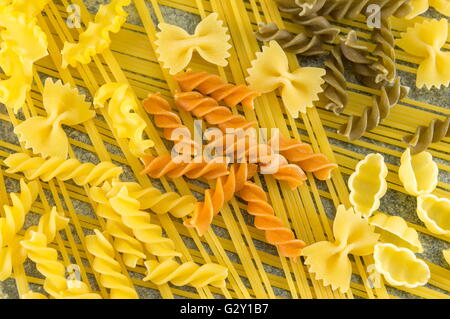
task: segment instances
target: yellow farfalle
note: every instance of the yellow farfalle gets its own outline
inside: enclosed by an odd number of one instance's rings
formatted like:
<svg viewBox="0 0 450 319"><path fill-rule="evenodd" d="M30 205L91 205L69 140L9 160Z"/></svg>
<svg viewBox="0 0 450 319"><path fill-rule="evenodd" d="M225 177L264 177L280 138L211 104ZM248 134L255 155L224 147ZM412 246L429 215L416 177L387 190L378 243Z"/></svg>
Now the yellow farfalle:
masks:
<svg viewBox="0 0 450 319"><path fill-rule="evenodd" d="M122 8L130 4L130 0L112 0L108 5L101 5L95 17L94 22L89 23L88 27L84 32L80 34L78 43L73 43L65 42L62 52L62 67L66 69L68 65L75 67L79 64L88 64L95 55L103 53L109 46L111 42L110 36L110 32L117 33L125 22L128 15L126 11Z"/></svg>
<svg viewBox="0 0 450 319"><path fill-rule="evenodd" d="M24 225L25 217L37 197L38 191L38 186L36 182L32 182L27 184L22 180L20 181L21 193L19 194L11 193L10 197L12 202L12 206L4 205L5 218L0 218L0 280L5 280L11 276L13 264L21 264L25 261L26 257L20 245L21 236L17 235Z"/></svg>
<svg viewBox="0 0 450 319"><path fill-rule="evenodd" d="M426 225L427 229L433 233L450 237L450 199L446 198L440 198L434 195L428 194L430 195L422 195L417 198L417 212L418 216L422 222Z"/></svg>
<svg viewBox="0 0 450 319"><path fill-rule="evenodd" d="M450 52L443 51L441 50L446 42L448 34L448 20L444 18L438 21L434 19L427 19L420 23L415 24L415 26L407 29L396 42L399 47L410 54L420 59L417 74L416 87L421 88L424 86L429 89L435 86L439 89L441 85L448 86L450 82Z"/></svg>
<svg viewBox="0 0 450 319"><path fill-rule="evenodd" d="M14 131L18 136L19 140L25 144L25 147L33 149L34 153L40 154L44 157L52 157L67 158L69 146L68 138L62 127L62 124L72 126L82 123L94 117L96 112L89 110L90 104L84 101L85 96L79 94L77 90L72 88L68 84L64 85L59 80L54 83L50 78L46 78L43 94L43 103L47 113L47 117L37 116L28 119L15 127Z"/></svg>
<svg viewBox="0 0 450 319"><path fill-rule="evenodd" d="M450 16L450 1L448 0L411 0L410 3L412 10L405 18L408 19L412 19L421 14L426 12L429 8L429 7L433 7L438 11L443 14L447 16Z"/></svg>
<svg viewBox="0 0 450 319"><path fill-rule="evenodd" d="M408 249L396 247L395 245L389 244L378 244L375 246L374 253L375 267L378 273L382 274L388 283L394 286L404 286L408 288L414 288L425 285L430 278L430 270L426 263L415 256L413 252Z"/></svg>
<svg viewBox="0 0 450 319"><path fill-rule="evenodd" d="M400 247L404 247L416 253L422 253L423 249L417 232L414 228L408 227L407 222L402 218L398 216L391 216L381 213L377 213L369 219L369 223L375 227L375 231L380 234L380 241L390 243Z"/></svg>
<svg viewBox="0 0 450 319"><path fill-rule="evenodd" d="M385 194L387 190L387 185L386 178L388 171L386 164L384 162L384 157L380 154L370 154L357 164L355 171L349 178L348 184L350 191L350 201L357 213L359 213L364 217L369 217L380 207L380 200Z"/></svg>
<svg viewBox="0 0 450 319"><path fill-rule="evenodd" d="M230 37L227 33L227 29L223 26L223 22L219 20L217 13L211 13L197 25L194 35L189 35L186 31L177 26L165 23L160 23L158 27L161 31L157 33L156 50L164 67L169 69L169 74L175 74L181 71L188 65L192 58L194 51L197 51L202 58L211 63L221 66L225 66L228 64L227 59L230 55L229 50L231 46L229 42Z"/></svg>
<svg viewBox="0 0 450 319"><path fill-rule="evenodd" d="M40 157L31 157L24 153L16 153L9 156L4 162L8 168L6 172L11 173L23 172L28 180L39 179L46 182L55 178L62 181L73 180L77 185L82 186L88 185L97 186L106 181L119 178L123 171L121 167L117 166L110 162L102 162L97 165L90 163L82 163L75 159L70 159L66 160L62 158L54 157L47 159Z"/></svg>
<svg viewBox="0 0 450 319"><path fill-rule="evenodd" d="M334 242L322 241L311 245L303 249L302 255L306 257L305 264L309 267L309 271L315 274L317 280L322 280L325 286L331 285L333 290L339 289L340 293L345 293L350 287L352 268L348 254L359 256L363 256L371 254L376 243L379 237L374 231L373 226L369 225L368 221L362 218L360 214L354 212L352 208L346 210L344 206L340 205L337 210L336 216L333 224Z"/></svg>
<svg viewBox="0 0 450 319"><path fill-rule="evenodd" d="M129 150L137 157L145 155L148 148L153 147L154 142L143 137L144 131L147 126L146 122L136 113L138 106L136 99L132 90L127 84L117 83L110 83L102 86L97 92L94 98L94 104L95 108L103 108L108 100L110 100L107 109L108 114L112 122L112 126L119 138L124 138L129 140Z"/></svg>
<svg viewBox="0 0 450 319"><path fill-rule="evenodd" d="M150 215L146 212L141 210L140 203L138 200L131 197L126 187L122 187L118 194L109 200L110 204L114 211L120 215L124 224L132 230L136 238L143 243L149 252L155 256L166 257L182 256L175 249L175 243L169 238L163 237L162 232L162 228L158 225L151 223Z"/></svg>
<svg viewBox="0 0 450 319"><path fill-rule="evenodd" d="M147 269L147 276L142 280L146 281L150 281L158 285L162 285L169 282L176 286L184 286L189 285L197 288L201 288L209 285L220 288L225 288L226 284L225 281L228 275L228 269L222 265L211 263L199 266L193 262L188 262L181 264L172 259L169 259L161 263L154 260L144 262Z"/></svg>
<svg viewBox="0 0 450 319"><path fill-rule="evenodd" d="M6 0L6 2L11 2L13 8L18 11L22 12L29 16L35 16L40 13L49 2L51 0Z"/></svg>
<svg viewBox="0 0 450 319"><path fill-rule="evenodd" d="M323 91L321 86L324 82L323 77L326 73L324 69L312 67L301 67L290 73L287 56L284 51L276 41L270 41L269 46L264 46L262 52L256 53L256 60L252 61L252 66L248 71L249 75L246 79L251 89L263 93L267 93L275 90L281 87L281 95L284 105L293 118L298 118L299 112L305 113L307 108L314 107L313 102L319 99L318 94Z"/></svg>
<svg viewBox="0 0 450 319"><path fill-rule="evenodd" d="M409 194L416 196L428 194L434 191L438 183L438 174L439 172L437 164L434 162L431 154L427 152L423 152L411 156L409 147L401 156L401 164L399 168L399 177L402 182L405 189Z"/></svg>
<svg viewBox="0 0 450 319"><path fill-rule="evenodd" d="M87 249L95 258L92 266L94 271L100 274L100 283L106 288L110 289L110 299L138 299L138 295L131 282L122 272L121 266L115 259L115 252L113 247L101 232L96 229L95 231L95 235L85 236Z"/></svg>

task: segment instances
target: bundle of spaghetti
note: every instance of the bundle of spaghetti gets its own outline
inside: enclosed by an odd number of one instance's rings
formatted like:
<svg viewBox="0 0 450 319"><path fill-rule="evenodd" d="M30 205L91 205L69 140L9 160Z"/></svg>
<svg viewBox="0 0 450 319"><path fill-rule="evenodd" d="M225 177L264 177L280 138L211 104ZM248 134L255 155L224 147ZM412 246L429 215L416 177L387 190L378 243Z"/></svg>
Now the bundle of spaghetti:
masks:
<svg viewBox="0 0 450 319"><path fill-rule="evenodd" d="M38 179L47 182L55 178L61 181L73 180L77 185L82 186L88 185L97 186L106 181L119 178L124 170L110 162L102 162L97 165L90 163L82 163L75 159L70 159L66 160L62 158L52 157L45 159L41 157L31 157L25 153L16 153L9 156L4 162L8 168L5 172L12 173L22 172L28 180Z"/></svg>
<svg viewBox="0 0 450 319"><path fill-rule="evenodd" d="M324 154L320 153L315 153L310 145L295 139L284 137L280 135L274 138L278 138L279 151L284 156L292 163L296 164L305 171L308 172L313 173L316 178L320 180L326 180L330 178L333 169L337 168L337 164L330 162ZM272 139L271 143L273 143Z"/></svg>
<svg viewBox="0 0 450 319"><path fill-rule="evenodd" d="M428 126L419 126L416 131L415 135L408 135L403 137L402 139L410 148L412 154L417 154L421 152L426 150L432 143L436 143L441 141L445 138L450 136L450 116L447 116L445 120L433 119Z"/></svg>
<svg viewBox="0 0 450 319"><path fill-rule="evenodd" d="M13 265L21 264L26 260L26 255L21 248L20 244L21 236L18 236L18 233L23 227L26 215L37 197L38 191L38 186L36 182L32 182L27 185L22 179L20 182L21 194L11 193L10 197L12 202L12 206L4 205L5 218L0 218L0 280L5 280L11 276Z"/></svg>
<svg viewBox="0 0 450 319"><path fill-rule="evenodd" d="M267 42L273 40L277 41L284 50L298 55L305 56L324 55L328 53L323 47L323 43L319 37L315 35L310 39L303 33L294 34L285 29L280 29L274 22L266 24L264 23L258 23L258 29L255 33L256 38L260 41Z"/></svg>
<svg viewBox="0 0 450 319"><path fill-rule="evenodd" d="M190 195L181 196L177 193L173 192L167 192L163 193L154 187L142 187L140 184L132 182L122 182L118 180L113 180L112 183L106 182L103 184L101 188L95 187L91 188L91 194L95 195L98 198L105 198L109 199L117 195L122 187L126 187L128 189L130 196L140 201L141 207L142 210L150 209L157 214L160 215L169 213L178 218L181 218L189 214L193 211L196 201L195 197Z"/></svg>
<svg viewBox="0 0 450 319"><path fill-rule="evenodd" d="M134 236L132 230L123 223L120 215L114 211L109 202L109 199L104 185L102 188L94 187L89 190L89 195L92 200L98 204L95 211L98 216L106 219L106 224L105 231L113 237L113 245L116 251L122 255L124 263L127 267L135 268L137 264L140 264L146 257L143 246Z"/></svg>
<svg viewBox="0 0 450 319"><path fill-rule="evenodd" d="M147 149L154 146L154 142L148 139L144 139L143 135L147 125L143 118L137 113L138 107L133 91L129 85L122 83L116 83L112 82L101 86L96 93L94 99L94 104L95 108L104 108L108 100L109 100L107 111L112 123L111 129L116 132L118 138L124 138L129 140L129 150L136 156L141 156L147 153Z"/></svg>
<svg viewBox="0 0 450 319"><path fill-rule="evenodd" d="M110 243L100 231L96 228L95 235L86 236L86 243L87 249L94 257L93 265L92 266L94 271L100 274L100 283L106 288L110 289L110 299L138 299L137 293L133 286L132 282L123 273L120 264L115 259L115 252L113 247Z"/></svg>
<svg viewBox="0 0 450 319"><path fill-rule="evenodd" d="M214 99L218 101L223 101L228 107L234 107L241 103L245 108L254 109L254 99L261 95L257 92L252 90L244 84L236 85L226 82L217 75L204 72L196 72L189 69L185 72L174 76L175 79L178 83L182 91L187 92L196 90L205 95L209 95Z"/></svg>
<svg viewBox="0 0 450 319"><path fill-rule="evenodd" d="M248 128L255 126L256 123L247 121L243 115L234 115L229 108L219 105L215 99L207 97L200 93L191 91L192 92L180 92L175 94L175 101L177 106L186 111L191 112L197 117L205 119L209 124L217 126L224 131L228 128L241 129L245 130Z"/></svg>
<svg viewBox="0 0 450 319"><path fill-rule="evenodd" d="M237 196L248 202L247 212L255 217L254 222L256 228L260 229L265 231L267 242L278 247L281 256L295 258L299 256L302 250L306 245L302 240L297 240L292 230L284 226L282 220L275 215L273 207L268 202L267 196L264 190L253 182L247 181Z"/></svg>
<svg viewBox="0 0 450 319"><path fill-rule="evenodd" d="M373 66L373 68L379 71L375 78L366 79L364 83L368 86L375 88L377 88L388 83L392 83L395 79L397 72L396 65L395 40L392 33L390 21L386 18L381 18L381 28L374 28L372 35L372 39L377 45L372 53L378 60Z"/></svg>
<svg viewBox="0 0 450 319"><path fill-rule="evenodd" d="M180 256L182 255L175 250L175 243L169 238L164 237L162 228L155 224L151 223L151 216L146 212L141 210L140 202L130 196L127 187L122 187L118 194L110 199L109 202L114 211L121 216L121 220L126 226L132 230L134 235L139 241L143 243L147 250L153 255L161 257L169 257Z"/></svg>
<svg viewBox="0 0 450 319"><path fill-rule="evenodd" d="M26 251L29 258L35 263L38 270L45 278L43 288L51 296L58 299L69 297L70 298L81 298L98 299L101 297L97 294L91 293L85 289L78 290L79 295L75 295L74 293L68 285L69 281L66 279L65 274L66 270L64 266L58 259L58 253L55 249L48 247L48 241L46 237L43 233L32 231L30 231L28 237L20 242ZM73 285L87 288L84 283L77 281L76 282L72 281L71 284ZM71 292L69 296L67 291Z"/></svg>
<svg viewBox="0 0 450 319"><path fill-rule="evenodd" d="M227 159L220 157L216 157L210 160L202 156L198 156L186 162L174 158L169 154L154 157L152 156L146 156L142 158L144 169L140 174L147 174L153 178L159 178L166 176L173 179L185 176L192 179L197 179L201 177L208 179L214 179L228 174L227 163Z"/></svg>
<svg viewBox="0 0 450 319"><path fill-rule="evenodd" d="M339 46L333 46L329 58L325 62L326 75L323 78L325 82L323 88L324 90L322 94L325 103L325 108L332 111L337 115L343 112L346 107L348 102L347 83L344 74L345 70L342 58L342 54Z"/></svg>
<svg viewBox="0 0 450 319"><path fill-rule="evenodd" d="M358 139L366 132L376 128L380 123L380 122L388 116L391 108L397 104L400 100L407 96L409 88L401 85L399 76L392 87L386 88L384 85L381 89L381 96L373 96L372 105L364 108L361 116L351 116L347 122L339 128L338 133L347 137L351 141Z"/></svg>
<svg viewBox="0 0 450 319"><path fill-rule="evenodd" d="M192 217L184 222L184 225L188 227L194 227L199 235L199 236L203 236L210 226L214 217L218 214L224 205L226 203L231 200L234 195L244 187L245 182L256 174L256 165L244 163L240 164L233 164L230 168L230 172L228 176L221 177L217 179L216 185L214 190L209 189L205 191L205 197L204 202L198 202L196 208Z"/></svg>
<svg viewBox="0 0 450 319"><path fill-rule="evenodd" d="M147 98L143 102L144 109L150 114L154 116L154 121L157 127L164 129L164 138L174 142L174 151L183 156L188 156L187 158L200 154L202 146L193 140L190 131L182 122L179 116L175 113L171 111L171 107L168 101L162 97L159 92L154 94L149 94Z"/></svg>
<svg viewBox="0 0 450 319"><path fill-rule="evenodd" d="M225 288L226 284L226 279L228 275L228 269L220 264L210 263L199 266L193 262L188 262L181 264L178 263L172 259L170 259L160 263L154 260L145 262L147 270L147 274L143 281L150 281L158 285L162 285L169 282L176 286L184 286L189 285L197 288L201 288L210 285L219 288Z"/></svg>
<svg viewBox="0 0 450 319"><path fill-rule="evenodd" d="M211 153L214 151L216 156L224 156L229 160L233 159L235 163L253 163L259 165L261 173L270 175L278 180L288 182L289 186L294 189L303 184L307 177L301 168L296 164L289 164L288 160L282 155L277 153L272 146L264 143L258 143L255 135L253 139L251 132L247 134L248 131L237 130L232 136L233 141L226 135L218 138L205 145L204 152Z"/></svg>

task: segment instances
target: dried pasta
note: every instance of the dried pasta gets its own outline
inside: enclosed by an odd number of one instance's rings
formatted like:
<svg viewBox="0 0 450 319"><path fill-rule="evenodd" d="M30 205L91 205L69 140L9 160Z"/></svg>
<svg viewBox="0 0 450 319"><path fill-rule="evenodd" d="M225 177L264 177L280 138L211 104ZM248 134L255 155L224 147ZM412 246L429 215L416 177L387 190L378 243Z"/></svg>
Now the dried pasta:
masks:
<svg viewBox="0 0 450 319"><path fill-rule="evenodd" d="M181 264L178 263L172 259L169 259L161 263L154 260L146 261L145 265L147 269L147 274L143 281L150 281L158 285L162 285L169 282L176 286L184 286L189 285L197 288L201 288L210 285L219 288L225 288L226 284L226 279L228 275L228 269L222 265L210 263L199 266L193 262L188 262Z"/></svg>
<svg viewBox="0 0 450 319"><path fill-rule="evenodd" d="M369 223L375 227L375 231L380 234L380 241L393 244L399 247L403 247L408 249L416 253L423 253L423 248L421 243L417 232L414 228L408 227L407 222L402 218L398 216L390 216L383 213L378 213L373 216L369 218Z"/></svg>
<svg viewBox="0 0 450 319"><path fill-rule="evenodd" d="M39 221L38 226L33 226L28 228L26 232L24 237L27 238L30 232L32 231L41 233L45 235L47 239L47 243L53 242L56 236L57 232L65 228L69 223L69 219L64 217L62 214L57 211L56 207L53 207L50 212L46 213L40 217Z"/></svg>
<svg viewBox="0 0 450 319"><path fill-rule="evenodd" d="M241 103L243 107L250 109L254 109L254 99L261 95L257 92L253 91L244 84L236 85L226 82L217 75L204 72L196 72L189 69L186 72L175 75L175 79L178 83L182 91L187 92L196 90L205 95L208 95L218 101L223 101L228 107L234 107Z"/></svg>
<svg viewBox="0 0 450 319"><path fill-rule="evenodd" d="M229 42L230 37L227 33L227 29L223 26L223 22L218 19L217 13L211 13L198 24L193 35L190 35L184 30L179 27L165 23L161 23L157 26L161 31L157 33L157 39L155 43L157 47L156 51L164 67L168 69L170 74L175 74L183 70L189 63L195 50L204 59L209 62L223 67L228 64L227 59L230 55L229 51L231 47Z"/></svg>
<svg viewBox="0 0 450 319"><path fill-rule="evenodd" d="M446 249L448 250L444 250L443 253L444 259L446 260L447 264L449 264L450 266L450 249Z"/></svg>
<svg viewBox="0 0 450 319"><path fill-rule="evenodd" d="M144 165L144 169L140 174L147 174L153 178L159 178L166 176L170 178L176 178L184 176L192 179L196 179L202 177L208 179L215 179L228 174L227 163L226 159L219 157L209 160L203 157L198 157L185 163L185 162L175 160L169 155L162 155L157 157L147 156L142 159Z"/></svg>
<svg viewBox="0 0 450 319"><path fill-rule="evenodd" d="M415 135L406 135L401 139L408 145L411 150L411 154L417 154L424 151L433 143L439 142L445 138L450 136L450 116L447 116L445 120L433 119L428 126L419 126L416 130Z"/></svg>
<svg viewBox="0 0 450 319"><path fill-rule="evenodd" d="M442 235L450 237L450 199L446 198L440 198L434 195L429 194L427 195L422 195L417 198L417 214L420 219L424 223L428 230L435 234Z"/></svg>
<svg viewBox="0 0 450 319"><path fill-rule="evenodd" d="M389 114L391 108L398 104L401 99L405 98L408 94L409 88L401 85L400 79L398 76L393 86L386 88L384 85L381 89L381 96L373 96L372 102L372 106L365 107L360 117L358 116L351 115L347 122L338 129L338 133L347 137L351 142L362 137L364 133L372 130L380 125L381 121L385 119Z"/></svg>
<svg viewBox="0 0 450 319"><path fill-rule="evenodd" d="M391 23L388 18L383 18L381 21L381 28L374 28L372 35L372 39L376 45L374 51L371 53L377 58L377 62L372 65L373 68L378 71L374 79L366 81L364 82L372 87L378 87L387 83L392 83L395 81L397 74L396 60L395 45L395 40L392 31Z"/></svg>
<svg viewBox="0 0 450 319"><path fill-rule="evenodd" d="M318 95L322 90L321 85L325 82L322 78L325 74L325 70L320 68L310 67L301 67L293 72L289 72L288 60L286 55L280 45L275 41L270 41L268 46L263 46L263 52L256 52L256 59L252 61L252 66L248 71L248 75L247 81L251 89L255 90L262 93L267 93L275 90L281 87L281 97L288 113L294 118L298 118L299 112L305 113L307 108L313 107L313 102L318 100Z"/></svg>
<svg viewBox="0 0 450 319"><path fill-rule="evenodd" d="M70 159L66 160L61 158L54 157L47 159L40 157L31 157L24 153L16 153L9 156L4 162L8 168L7 173L13 173L22 172L28 180L38 179L47 182L55 178L62 181L73 180L77 185L82 186L88 185L97 186L106 181L119 178L123 171L121 167L117 166L110 162L102 162L97 165L90 163L82 163L75 159Z"/></svg>
<svg viewBox="0 0 450 319"><path fill-rule="evenodd" d="M293 21L298 24L302 26L308 34L312 36L316 36L322 41L328 43L333 43L340 31L338 27L332 26L330 22L323 16L311 15L312 16L302 15L293 15Z"/></svg>
<svg viewBox="0 0 450 319"><path fill-rule="evenodd" d="M12 206L4 205L3 208L6 217L0 218L0 280L5 280L10 277L12 273L13 265L21 264L26 260L26 255L22 250L20 244L21 236L18 235L24 224L26 214L27 214L36 198L38 193L38 186L36 182L32 182L27 185L22 178L20 182L21 194L10 193L10 197L12 202Z"/></svg>
<svg viewBox="0 0 450 319"><path fill-rule="evenodd" d="M88 64L95 55L103 53L109 46L111 42L110 33L118 33L125 22L128 15L124 8L130 4L130 0L111 0L110 4L101 5L95 17L94 22L90 22L86 30L80 34L78 43L65 42L63 50L61 51L62 57L62 67L66 69L68 65L75 67L79 64Z"/></svg>
<svg viewBox="0 0 450 319"><path fill-rule="evenodd" d="M95 235L86 236L86 243L87 249L93 256L94 254L93 270L100 274L100 283L106 288L110 289L110 299L138 299L138 295L129 278L123 274L119 263L115 259L115 252L113 247L110 243L100 231L96 228Z"/></svg>
<svg viewBox="0 0 450 319"><path fill-rule="evenodd" d="M434 162L431 154L427 152L423 152L411 156L410 148L405 150L401 157L401 164L399 168L399 177L406 191L411 195L417 196L432 193L438 184L438 174L439 172L437 164Z"/></svg>
<svg viewBox="0 0 450 319"><path fill-rule="evenodd" d="M247 211L249 214L254 216L254 224L257 229L264 230L266 239L267 242L277 247L280 255L294 259L300 256L302 250L306 245L302 240L296 239L295 235L292 230L283 225L283 221L275 215L273 207L269 204L267 196L263 189L251 181L247 181L237 196L248 202Z"/></svg>
<svg viewBox="0 0 450 319"><path fill-rule="evenodd" d="M450 82L450 52L443 51L442 49L447 40L448 32L448 20L444 18L440 20L427 19L420 23L415 24L414 27L408 28L406 32L402 33L400 39L397 40L396 44L405 51L411 55L419 59L419 65L417 72L416 86L419 88L425 87L430 90L434 85L438 89L442 86L448 87Z"/></svg>
<svg viewBox="0 0 450 319"><path fill-rule="evenodd" d="M109 202L114 211L121 216L121 220L126 226L132 230L134 235L139 241L143 243L147 250L153 255L161 257L170 257L181 256L181 254L176 251L174 242L170 239L162 236L163 231L161 227L155 224L151 223L150 215L146 212L141 210L141 206L139 201L131 197L126 187L122 187L118 194L110 199Z"/></svg>
<svg viewBox="0 0 450 319"><path fill-rule="evenodd" d="M256 38L260 41L267 42L274 40L278 42L278 43L284 50L298 55L305 56L326 55L327 51L323 47L323 42L318 35L314 35L310 40L305 33L301 33L295 34L285 29L280 29L274 22L266 24L262 23L258 24L258 29L255 33Z"/></svg>
<svg viewBox="0 0 450 319"><path fill-rule="evenodd" d="M426 12L429 8L429 7L433 7L438 11L443 14L447 16L450 16L450 3L446 0L411 0L412 12L405 17L407 19L412 19L419 15Z"/></svg>
<svg viewBox="0 0 450 319"><path fill-rule="evenodd" d="M334 290L338 290L342 293L349 291L352 271L352 267L348 255L363 256L371 254L378 239L379 235L375 233L371 225L351 208L347 210L343 205L339 205L333 225L334 242L323 241L315 243L303 249L302 255L305 256L305 265L309 266L309 271L314 274L316 279L323 281L324 286L330 286Z"/></svg>
<svg viewBox="0 0 450 319"><path fill-rule="evenodd" d="M381 154L369 154L361 161L357 165L354 172L349 179L348 184L350 191L350 201L356 212L360 214L364 217L369 217L379 208L381 199L387 191L387 185L386 178L388 171L387 167Z"/></svg>
<svg viewBox="0 0 450 319"><path fill-rule="evenodd" d="M395 245L389 244L380 244L375 245L374 253L375 267L378 272L383 275L388 283L394 286L404 286L410 288L414 288L425 285L430 278L430 271L428 265L423 261L417 258L410 249L396 247Z"/></svg>
<svg viewBox="0 0 450 319"><path fill-rule="evenodd" d="M68 138L62 127L63 124L73 126L87 121L95 116L95 111L89 110L90 104L85 101L85 96L79 94L76 89L71 88L69 84L63 85L60 80L54 83L50 78L46 78L43 94L43 101L44 107L47 113L47 117L37 116L31 117L15 127L14 131L17 135L20 141L24 143L26 148L31 148L35 154L42 154L43 157L59 157L64 159L68 157L69 142Z"/></svg>
<svg viewBox="0 0 450 319"><path fill-rule="evenodd" d="M111 122L112 128L116 133L118 138L124 138L129 140L129 148L132 154L138 157L146 154L148 149L154 146L154 142L148 139L144 139L143 135L147 125L145 121L137 114L138 106L132 90L127 84L119 83L108 83L99 88L94 98L94 106L97 108L104 108L108 99L109 101L107 111L112 123Z"/></svg>

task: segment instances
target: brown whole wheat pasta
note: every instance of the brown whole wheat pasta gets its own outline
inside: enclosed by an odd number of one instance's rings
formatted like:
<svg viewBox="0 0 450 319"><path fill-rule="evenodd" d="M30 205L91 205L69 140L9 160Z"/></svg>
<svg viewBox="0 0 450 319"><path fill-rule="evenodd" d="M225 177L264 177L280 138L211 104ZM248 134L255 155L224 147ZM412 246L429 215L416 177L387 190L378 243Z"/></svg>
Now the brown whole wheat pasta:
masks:
<svg viewBox="0 0 450 319"><path fill-rule="evenodd" d="M405 135L402 139L410 148L412 154L416 154L426 150L430 145L430 144L439 142L443 139L450 136L450 116L447 116L445 120L433 119L429 125L430 126L419 126L416 131L415 135Z"/></svg>

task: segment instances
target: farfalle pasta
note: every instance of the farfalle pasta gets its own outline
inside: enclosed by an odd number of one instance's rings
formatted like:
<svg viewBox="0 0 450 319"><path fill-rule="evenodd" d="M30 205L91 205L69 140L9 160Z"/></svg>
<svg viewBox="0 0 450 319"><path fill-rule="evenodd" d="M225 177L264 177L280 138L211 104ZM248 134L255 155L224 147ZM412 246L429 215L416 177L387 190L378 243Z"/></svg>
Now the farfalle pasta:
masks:
<svg viewBox="0 0 450 319"><path fill-rule="evenodd" d="M375 233L373 228L359 213L355 213L352 208L347 210L343 205L339 205L333 225L334 242L323 241L315 243L303 249L302 255L305 256L305 265L309 266L309 271L314 274L317 280L322 280L325 286L331 285L332 290L338 290L342 293L348 292L350 285L352 269L350 260L348 256L350 254L357 256L365 256L371 254L378 239L379 235Z"/></svg>
<svg viewBox="0 0 450 319"><path fill-rule="evenodd" d="M442 86L448 86L450 82L450 53L442 50L448 36L448 20L444 18L440 20L428 19L414 25L414 27L408 28L406 32L402 33L400 39L397 40L396 44L405 51L411 55L418 58L419 66L417 72L416 87L421 88L425 86L428 90L434 86L439 89Z"/></svg>
<svg viewBox="0 0 450 319"><path fill-rule="evenodd" d="M417 258L411 250L397 247L391 244L380 244L375 245L374 253L375 267L378 273L382 274L389 284L395 286L403 286L409 288L414 288L425 285L430 278L430 271L428 265L423 261Z"/></svg>
<svg viewBox="0 0 450 319"><path fill-rule="evenodd" d="M111 299L138 299L138 295L131 281L127 276L123 274L119 262L115 260L115 252L113 247L101 232L97 229L94 229L95 235L86 236L86 245L87 249L94 257L93 265L92 266L94 271L100 274L100 284L109 289Z"/></svg>
<svg viewBox="0 0 450 319"><path fill-rule="evenodd" d="M168 69L170 74L175 74L187 67L192 58L193 52L198 52L201 57L210 63L225 67L228 63L227 59L230 55L229 51L231 46L229 42L230 37L227 33L227 29L223 26L223 22L218 19L217 13L211 13L198 24L193 35L188 34L186 31L177 26L161 22L158 26L161 31L156 34L157 38L155 43L157 47L156 51L164 67Z"/></svg>
<svg viewBox="0 0 450 319"><path fill-rule="evenodd" d="M422 195L417 198L417 214L420 219L426 226L428 230L435 234L442 235L450 237L450 199L446 198L440 198L434 195L429 194L427 195Z"/></svg>
<svg viewBox="0 0 450 319"><path fill-rule="evenodd" d="M295 118L299 117L299 112L305 113L307 108L313 107L313 102L318 100L318 95L322 90L321 86L325 81L321 78L325 75L325 70L320 68L310 67L301 67L290 73L287 57L280 45L275 41L270 41L268 46L264 46L262 52L256 53L256 59L252 62L252 66L248 71L249 76L246 79L251 89L263 93L271 92L279 88L281 89L281 97L288 113Z"/></svg>
<svg viewBox="0 0 450 319"><path fill-rule="evenodd" d="M78 43L65 42L63 50L61 51L62 57L62 67L66 69L68 65L75 67L79 64L88 64L95 55L103 53L109 46L111 42L110 33L118 33L125 22L128 15L124 8L130 4L130 0L112 0L108 5L101 5L95 17L94 22L90 22L86 30L80 34Z"/></svg>
<svg viewBox="0 0 450 319"><path fill-rule="evenodd" d="M356 212L361 214L364 217L369 217L379 208L381 199L387 191L387 185L386 178L388 171L387 167L381 154L368 154L363 161L360 161L357 165L354 173L349 177L348 186L350 190L350 201Z"/></svg>
<svg viewBox="0 0 450 319"><path fill-rule="evenodd" d="M7 173L13 173L22 172L28 180L38 179L47 182L55 178L62 181L73 180L77 185L82 186L88 185L97 186L106 181L119 178L123 171L121 167L117 166L110 162L102 162L97 165L90 163L82 163L75 159L70 159L66 160L62 158L54 157L47 159L40 157L31 157L27 154L23 153L16 153L9 156L4 162L8 168Z"/></svg>
<svg viewBox="0 0 450 319"><path fill-rule="evenodd" d="M85 96L79 94L76 89L71 88L69 84L63 85L60 80L54 83L50 78L46 78L43 94L43 101L44 107L47 113L47 117L39 116L31 117L15 127L14 131L17 135L20 141L24 143L26 148L31 148L35 154L42 154L43 157L59 157L65 159L68 155L69 143L68 138L62 127L62 124L72 126L82 123L91 119L95 116L95 112L89 109L91 105L84 101Z"/></svg>
<svg viewBox="0 0 450 319"><path fill-rule="evenodd" d="M409 249L415 253L423 253L423 248L421 243L417 232L414 228L408 227L407 222L402 218L398 216L390 216L383 213L378 213L373 216L369 218L369 223L375 227L375 231L380 234L380 241L393 244L399 247L403 247Z"/></svg>
<svg viewBox="0 0 450 319"><path fill-rule="evenodd" d="M432 7L442 14L447 15L445 16L450 16L450 2L447 0L411 0L411 2L412 11L404 18L408 19L412 19L419 15L423 14L424 13L431 7Z"/></svg>
<svg viewBox="0 0 450 319"><path fill-rule="evenodd" d="M38 191L38 186L36 182L32 182L27 184L22 180L20 181L21 193L19 194L11 193L10 196L12 202L12 206L4 205L3 208L6 217L0 218L0 280L5 280L11 276L12 270L14 264L20 264L24 262L26 258L25 253L21 250L20 241L22 237L18 235L24 224L26 215L37 197Z"/></svg>
<svg viewBox="0 0 450 319"><path fill-rule="evenodd" d="M432 193L438 184L438 174L439 172L437 164L434 162L431 154L427 152L422 152L412 156L409 148L401 155L401 164L399 168L399 177L406 191L411 195L417 196Z"/></svg>
<svg viewBox="0 0 450 319"><path fill-rule="evenodd" d="M184 286L189 285L197 288L201 288L210 285L219 288L225 288L226 284L226 279L228 275L228 269L220 264L210 263L199 266L193 262L188 262L181 264L172 259L169 259L161 263L154 260L146 261L145 264L147 271L144 281L150 281L158 285L162 285L169 282L176 286Z"/></svg>
<svg viewBox="0 0 450 319"><path fill-rule="evenodd" d="M118 138L124 138L129 140L129 148L132 154L139 157L146 154L148 149L149 148L154 146L154 142L143 137L144 131L147 125L140 115L136 113L138 106L132 90L127 84L119 83L110 83L102 86L96 93L94 99L94 104L95 108L101 108L105 107L108 100L107 112L111 120L112 130L114 130Z"/></svg>

